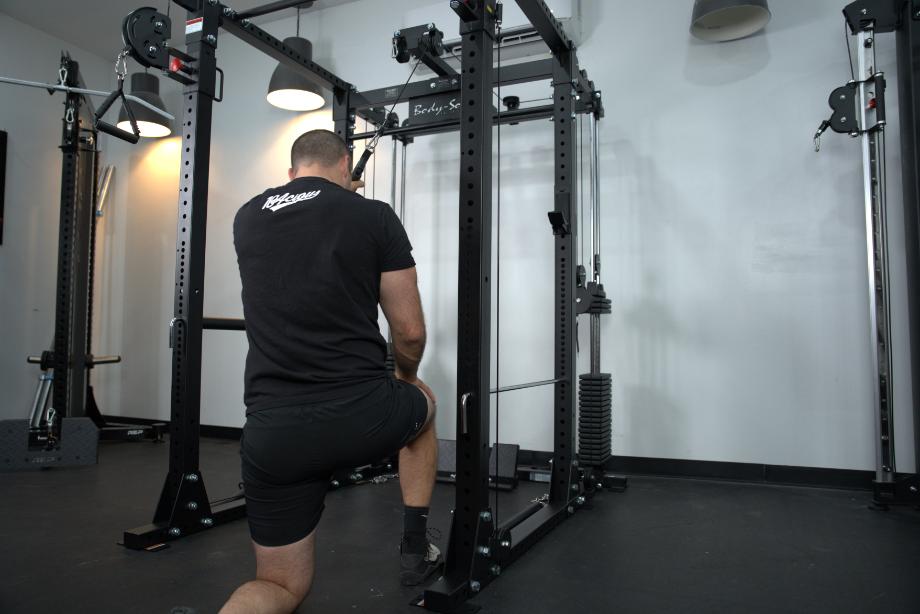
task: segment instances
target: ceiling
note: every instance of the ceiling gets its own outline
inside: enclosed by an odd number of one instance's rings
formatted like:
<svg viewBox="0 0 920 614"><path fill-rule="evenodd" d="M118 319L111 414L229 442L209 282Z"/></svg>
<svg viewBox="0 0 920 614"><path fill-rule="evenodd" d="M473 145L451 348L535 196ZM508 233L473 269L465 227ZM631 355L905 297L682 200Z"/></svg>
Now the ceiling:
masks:
<svg viewBox="0 0 920 614"><path fill-rule="evenodd" d="M144 6L154 6L165 12L167 0L39 0L0 0L0 11L19 21L102 57L113 59L122 46L121 35L121 23L129 11ZM172 4L171 13L173 24L173 45L182 47L181 42L184 38L182 9ZM239 11L270 3L269 0L225 0L225 4ZM254 19L254 23L264 23L294 15L294 8ZM358 0L316 0L310 12Z"/></svg>

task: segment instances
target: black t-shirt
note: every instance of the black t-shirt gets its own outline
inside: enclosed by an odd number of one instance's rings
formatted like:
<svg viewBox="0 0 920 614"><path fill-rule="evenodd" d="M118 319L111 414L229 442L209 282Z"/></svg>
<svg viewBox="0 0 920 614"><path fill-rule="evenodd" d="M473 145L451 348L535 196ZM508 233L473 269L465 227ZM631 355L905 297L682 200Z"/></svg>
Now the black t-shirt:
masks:
<svg viewBox="0 0 920 614"><path fill-rule="evenodd" d="M367 199L320 177L302 177L253 198L238 211L234 223L234 238L242 284L242 301L250 350L246 360L244 400L248 411L344 397L361 391L385 376L386 345L377 323L381 272L414 267L410 241L397 216L386 203Z"/></svg>

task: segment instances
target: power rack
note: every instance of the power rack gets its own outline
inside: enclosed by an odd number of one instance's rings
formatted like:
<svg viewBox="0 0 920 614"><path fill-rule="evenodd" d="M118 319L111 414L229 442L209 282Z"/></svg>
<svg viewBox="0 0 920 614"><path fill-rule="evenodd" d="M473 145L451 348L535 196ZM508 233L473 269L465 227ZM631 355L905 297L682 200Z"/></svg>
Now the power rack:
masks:
<svg viewBox="0 0 920 614"><path fill-rule="evenodd" d="M243 14L215 0L172 0L187 11L186 52L168 46L169 18L153 9L139 9L126 18L123 35L128 52L144 66L159 68L183 84L182 151L176 253L174 315L169 329L173 353L169 469L152 524L124 532L125 547L153 550L172 540L245 515L244 505L234 498L211 504L199 467L202 331L209 328L243 329L243 322L203 316L203 296L212 106L219 99L216 48L221 28L283 63L323 82L332 91L334 131L353 149L354 142L387 135L406 144L417 136L457 130L462 155L460 164L457 395L457 477L455 506L444 574L424 594L421 604L433 611L456 611L539 539L575 511L600 487L623 488L626 482L603 474L603 464L610 456L610 375L600 373L600 316L611 309L600 282L599 240L594 245L592 282L577 261L577 114L590 117L596 146L596 121L603 116L602 95L579 65L575 46L542 0L515 0L550 49L552 58L495 68L493 57L502 7L494 0L453 0L449 3L458 16L463 49L460 73L437 59L440 37L433 24L395 33L394 50L401 62L413 57L436 69L436 78L360 92L353 85L308 59L251 23L249 16L301 5L302 1L276 2ZM554 379L532 385L553 385L554 450L549 494L499 525L489 504L490 372L492 229L492 125L552 118L555 145L554 208L548 214L554 245L555 326ZM551 81L552 104L497 113L492 103L494 86L542 80ZM582 412L591 424L580 423L576 411L576 317L583 313L591 314L592 372L581 376ZM410 117L402 126L385 110L389 104L435 98L460 98L452 113L433 118ZM374 132L357 133L354 127L359 116L376 127ZM593 158L595 208L597 176L595 145ZM581 435L582 450L577 449L576 433Z"/></svg>

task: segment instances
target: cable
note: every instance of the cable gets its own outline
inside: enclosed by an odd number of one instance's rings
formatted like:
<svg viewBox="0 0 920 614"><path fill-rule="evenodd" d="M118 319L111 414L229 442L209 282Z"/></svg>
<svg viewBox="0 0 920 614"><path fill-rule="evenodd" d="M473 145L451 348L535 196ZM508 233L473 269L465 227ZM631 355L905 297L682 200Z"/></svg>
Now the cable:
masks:
<svg viewBox="0 0 920 614"><path fill-rule="evenodd" d="M362 192L362 196L366 198L366 191L367 187L366 182L361 188ZM364 119L364 129L366 133L368 130L368 123L367 119ZM365 159L366 149L364 155L363 153L361 159ZM360 172L363 174L363 167ZM354 175L353 176L353 180L355 180ZM360 179L360 174L359 177Z"/></svg>
<svg viewBox="0 0 920 614"><path fill-rule="evenodd" d="M584 123L580 114L576 118L576 124L577 128L575 132L578 175L578 204L577 208L578 216L577 230L579 239L579 264L584 264L584 172L583 163L584 137L583 133Z"/></svg>
<svg viewBox="0 0 920 614"><path fill-rule="evenodd" d="M384 122L378 130L372 141L372 145L375 146L382 134L383 130L390 115L393 111L395 107L400 101L405 90L419 65L421 61L421 57L418 58L415 63L410 74L390 108L385 115Z"/></svg>
<svg viewBox="0 0 920 614"><path fill-rule="evenodd" d="M501 239L501 107L501 103L497 107L497 148L496 155L497 159L496 186L496 323L496 388L500 388L500 321L501 317L500 304ZM496 481L500 473L499 469L500 455L498 449L500 441L500 392L496 396L495 422L496 426L495 450L496 466ZM497 53L497 96L501 102L501 45L499 43ZM495 492L495 525L498 526L499 512L499 493L496 487ZM496 37L500 41L501 27L499 22L496 29Z"/></svg>
<svg viewBox="0 0 920 614"><path fill-rule="evenodd" d="M850 44L848 25L846 19L844 19L844 30L848 56L849 63L851 75L851 80L856 81L855 71L854 69Z"/></svg>
<svg viewBox="0 0 920 614"><path fill-rule="evenodd" d="M373 154L376 146L386 127L391 113L395 107L400 101L404 92L421 61L420 57L415 63L410 74L390 108L385 115L383 121L377 130L374 136L366 146L365 150L352 173L352 180L356 181L360 180L368 161Z"/></svg>

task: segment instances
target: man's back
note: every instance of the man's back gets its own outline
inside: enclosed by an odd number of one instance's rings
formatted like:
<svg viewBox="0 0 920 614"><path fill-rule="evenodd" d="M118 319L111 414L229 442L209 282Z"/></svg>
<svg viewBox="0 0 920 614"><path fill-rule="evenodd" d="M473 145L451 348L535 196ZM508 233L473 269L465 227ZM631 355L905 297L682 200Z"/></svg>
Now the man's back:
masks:
<svg viewBox="0 0 920 614"><path fill-rule="evenodd" d="M234 224L234 238L242 281L242 300L250 347L246 365L245 403L249 411L293 403L320 401L349 394L387 375L384 366L386 347L377 323L381 272L414 266L409 241L397 217L386 204L361 197L323 178L302 176L281 187L267 191L248 202L238 211Z"/></svg>
<svg viewBox="0 0 920 614"><path fill-rule="evenodd" d="M309 593L314 571L315 535L333 472L378 461L398 452L405 527L400 545L399 579L406 586L419 586L434 574L443 563L439 550L427 539L427 521L437 465L434 393L417 377L427 338L411 245L400 222L388 205L355 196L350 151L342 138L329 130L311 130L299 136L292 145L289 184L263 193L239 209L234 224L234 236L242 282L242 298L249 345L245 381L246 420L241 439L240 460L248 523L256 557L256 579L239 586L220 612L293 612ZM377 325L378 304L388 321L392 335L395 377L388 377L384 368L385 344Z"/></svg>

